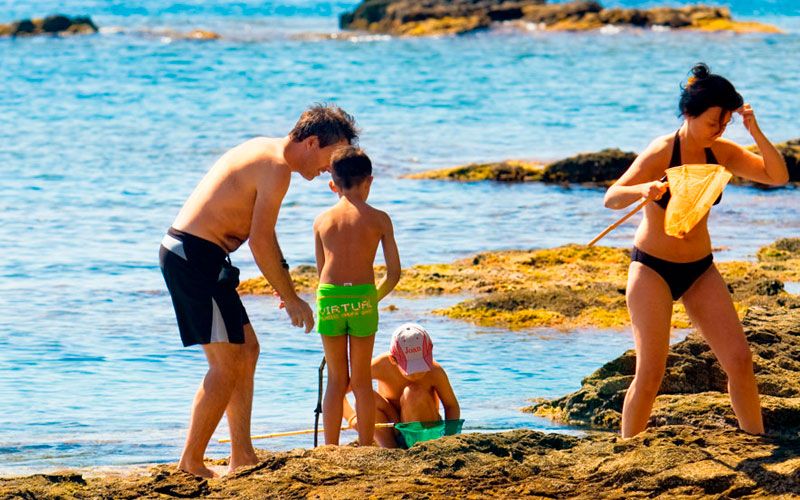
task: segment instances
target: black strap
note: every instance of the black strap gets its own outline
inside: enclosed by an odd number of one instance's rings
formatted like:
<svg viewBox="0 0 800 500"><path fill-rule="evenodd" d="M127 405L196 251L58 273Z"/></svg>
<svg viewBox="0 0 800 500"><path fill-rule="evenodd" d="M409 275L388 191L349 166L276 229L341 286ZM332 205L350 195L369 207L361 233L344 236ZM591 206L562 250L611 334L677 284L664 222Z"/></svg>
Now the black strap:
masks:
<svg viewBox="0 0 800 500"><path fill-rule="evenodd" d="M672 154L669 166L672 167L680 166L682 164L681 160L680 143L679 132L675 132Z"/></svg>
<svg viewBox="0 0 800 500"><path fill-rule="evenodd" d="M669 167L675 167L683 164L681 157L679 131L675 132L672 154ZM705 148L704 151L705 151L706 163L711 164L719 164L711 148Z"/></svg>

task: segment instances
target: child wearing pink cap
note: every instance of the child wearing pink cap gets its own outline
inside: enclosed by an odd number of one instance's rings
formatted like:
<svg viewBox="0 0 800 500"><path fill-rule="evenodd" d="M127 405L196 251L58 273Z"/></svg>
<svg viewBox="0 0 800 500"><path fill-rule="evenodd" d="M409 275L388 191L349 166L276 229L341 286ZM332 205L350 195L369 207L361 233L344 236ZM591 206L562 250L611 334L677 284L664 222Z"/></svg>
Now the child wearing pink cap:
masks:
<svg viewBox="0 0 800 500"><path fill-rule="evenodd" d="M393 334L389 351L375 357L372 361L372 378L378 382L378 387L375 393L376 405L376 422L396 423L398 428L404 423L423 422L428 426L440 424L444 431L445 422L460 422L460 407L446 373L442 366L433 359L433 343L428 333L422 326L412 323L406 323L397 328ZM375 429L375 439L381 447L394 448L405 444L398 432L391 428ZM345 405L344 415L352 426L356 417L349 405ZM444 410L444 421L440 412L440 403Z"/></svg>

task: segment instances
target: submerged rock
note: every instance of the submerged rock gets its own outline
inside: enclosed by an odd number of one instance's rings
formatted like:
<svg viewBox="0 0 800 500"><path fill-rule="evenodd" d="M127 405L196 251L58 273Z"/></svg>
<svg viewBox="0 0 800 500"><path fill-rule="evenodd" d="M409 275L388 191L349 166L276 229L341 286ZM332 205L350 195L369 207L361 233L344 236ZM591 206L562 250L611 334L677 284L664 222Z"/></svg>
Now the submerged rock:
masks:
<svg viewBox="0 0 800 500"><path fill-rule="evenodd" d="M577 1L547 4L544 0L365 0L353 11L340 16L341 29L359 30L397 35L417 36L466 33L491 26L493 22L514 21L537 24L548 30L573 31L593 30L610 25L641 27L661 26L676 29L693 29L707 31L730 31L740 33L754 32L779 33L779 29L773 26L752 22L738 22L733 20L727 8L697 5L680 7L660 7L649 9L604 8L597 1Z"/></svg>
<svg viewBox="0 0 800 500"><path fill-rule="evenodd" d="M54 15L39 19L22 20L7 24L0 24L0 36L25 36L55 34L88 34L95 33L99 30L92 20L87 16L82 16L70 17L62 15Z"/></svg>

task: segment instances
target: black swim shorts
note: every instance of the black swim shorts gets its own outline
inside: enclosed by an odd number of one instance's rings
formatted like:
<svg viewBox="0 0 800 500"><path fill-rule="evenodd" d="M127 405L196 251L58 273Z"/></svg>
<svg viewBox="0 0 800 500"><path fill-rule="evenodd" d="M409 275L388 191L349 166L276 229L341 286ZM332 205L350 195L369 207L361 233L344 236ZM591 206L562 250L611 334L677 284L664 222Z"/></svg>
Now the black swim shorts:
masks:
<svg viewBox="0 0 800 500"><path fill-rule="evenodd" d="M159 253L160 267L171 296L183 345L188 346L215 342L244 343L244 326L250 322L236 289L238 285L238 269L232 266L226 251L215 243L181 231L170 228L162 241Z"/></svg>

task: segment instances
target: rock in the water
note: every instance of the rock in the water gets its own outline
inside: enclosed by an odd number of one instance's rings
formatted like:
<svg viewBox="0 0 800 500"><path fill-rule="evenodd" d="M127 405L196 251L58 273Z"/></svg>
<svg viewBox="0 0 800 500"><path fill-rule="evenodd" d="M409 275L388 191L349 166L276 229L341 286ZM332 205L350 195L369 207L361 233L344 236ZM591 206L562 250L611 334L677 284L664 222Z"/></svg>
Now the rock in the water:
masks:
<svg viewBox="0 0 800 500"><path fill-rule="evenodd" d="M82 16L70 17L62 15L52 15L42 19L24 20L17 21L9 24L0 24L0 36L23 36L52 34L86 34L95 33L99 30L92 20L87 16Z"/></svg>
<svg viewBox="0 0 800 500"><path fill-rule="evenodd" d="M358 30L389 34L417 36L464 33L488 27L494 22L513 21L538 24L549 30L576 31L597 29L607 25L615 25L639 27L662 26L678 29L695 29L708 31L761 32L781 32L775 27L752 22L738 22L731 19L728 9L708 6L660 7L649 9L628 9L620 8L604 9L599 2L584 0L548 4L542 0L365 0L353 11L340 16L341 29Z"/></svg>
<svg viewBox="0 0 800 500"><path fill-rule="evenodd" d="M785 308L773 305L770 309L752 308L744 318L743 324L753 355L755 373L763 401L765 424L768 432L793 433L800 432L800 304ZM736 425L727 394L727 378L706 342L696 333L692 333L684 340L670 347L666 372L651 419L650 425L691 425L714 426ZM623 400L635 372L635 352L631 350L605 365L584 380L582 388L576 392L555 400L536 403L530 410L569 423L605 429L618 429Z"/></svg>
<svg viewBox="0 0 800 500"><path fill-rule="evenodd" d="M542 182L557 183L587 183L606 184L614 181L622 175L636 158L638 154L631 152L624 152L618 149L605 149L595 153L581 154L549 164L545 167L542 177Z"/></svg>

